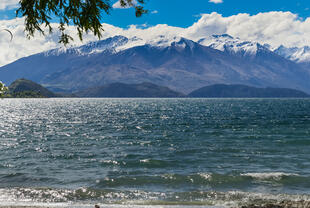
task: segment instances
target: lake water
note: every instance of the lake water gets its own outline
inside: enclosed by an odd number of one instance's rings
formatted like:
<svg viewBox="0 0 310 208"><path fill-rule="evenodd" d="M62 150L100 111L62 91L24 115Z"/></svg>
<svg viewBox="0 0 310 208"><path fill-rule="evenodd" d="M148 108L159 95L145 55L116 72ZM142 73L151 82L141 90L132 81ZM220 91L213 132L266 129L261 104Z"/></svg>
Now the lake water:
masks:
<svg viewBox="0 0 310 208"><path fill-rule="evenodd" d="M0 205L40 205L78 207L93 207L94 203L107 207L190 207L194 206L213 207L227 207L241 205L252 201L267 200L272 201L310 199L310 99L305 99L1 99L0 106Z"/></svg>

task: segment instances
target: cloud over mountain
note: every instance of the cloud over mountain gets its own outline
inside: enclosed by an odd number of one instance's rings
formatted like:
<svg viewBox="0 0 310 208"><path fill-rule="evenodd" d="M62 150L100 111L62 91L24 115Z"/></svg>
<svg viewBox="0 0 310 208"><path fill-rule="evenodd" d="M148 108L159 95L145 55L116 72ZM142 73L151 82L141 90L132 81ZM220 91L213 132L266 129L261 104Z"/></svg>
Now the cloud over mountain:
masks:
<svg viewBox="0 0 310 208"><path fill-rule="evenodd" d="M0 10L15 8L17 7L19 0L1 0L0 3Z"/></svg>
<svg viewBox="0 0 310 208"><path fill-rule="evenodd" d="M310 18L304 19L300 19L297 15L290 12L272 12L260 13L252 16L246 13L225 17L215 12L210 14L202 14L200 19L191 26L187 28L175 27L163 24L147 27L141 27L133 25L126 29L107 24L103 24L105 31L103 35L103 39L117 35L122 35L130 38L137 37L147 41L151 41L157 36L162 35L169 37L181 36L196 41L214 34L228 34L234 37L238 37L243 40L256 41L262 44L266 43L276 48L280 45L288 47L296 46L301 47L306 45L310 45ZM0 33L0 44L2 49L0 52L0 66L7 64L19 58L61 46L58 42L59 33L56 32L45 37L37 34L32 40L26 40L24 32L24 21L21 17L13 20L4 20L0 21L1 28L7 28L11 30L14 35L13 41L9 43L9 33L2 31ZM98 40L92 34L85 35L83 43L79 41L74 26L68 28L68 32L77 40L72 44L77 46L88 42ZM58 24L54 24L55 29Z"/></svg>
<svg viewBox="0 0 310 208"><path fill-rule="evenodd" d="M228 17L224 17L220 14L214 12L210 14L203 14L198 22L194 23L191 27L187 28L187 36L193 38L199 38L214 34L229 34L235 37L238 37L245 40L257 41L263 43L267 43L275 47L282 44L288 46L302 46L310 44L310 17L304 20L300 19L297 15L290 12L273 12L261 13L252 16L248 14L239 14Z"/></svg>

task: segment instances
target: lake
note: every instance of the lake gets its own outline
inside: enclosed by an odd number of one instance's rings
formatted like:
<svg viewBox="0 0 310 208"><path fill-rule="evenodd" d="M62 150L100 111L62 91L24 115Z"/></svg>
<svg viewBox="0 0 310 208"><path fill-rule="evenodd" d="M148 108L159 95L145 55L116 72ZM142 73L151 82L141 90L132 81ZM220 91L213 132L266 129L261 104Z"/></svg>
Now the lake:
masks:
<svg viewBox="0 0 310 208"><path fill-rule="evenodd" d="M195 206L212 207L231 207L254 201L310 200L310 99L70 99L53 99L0 99L0 205L34 205L72 207L92 207L96 203L106 207L189 207Z"/></svg>

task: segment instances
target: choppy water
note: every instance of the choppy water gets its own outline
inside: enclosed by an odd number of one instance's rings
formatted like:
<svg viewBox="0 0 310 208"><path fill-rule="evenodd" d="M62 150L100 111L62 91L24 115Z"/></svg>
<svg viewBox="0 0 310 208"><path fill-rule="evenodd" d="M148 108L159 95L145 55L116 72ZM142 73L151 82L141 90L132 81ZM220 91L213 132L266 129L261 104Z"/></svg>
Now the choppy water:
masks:
<svg viewBox="0 0 310 208"><path fill-rule="evenodd" d="M0 104L0 204L28 204L78 206L87 207L97 203L112 207L125 207L129 206L148 207L157 205L190 207L194 205L209 206L235 206L246 202L259 200L310 199L310 99L305 99L1 99Z"/></svg>

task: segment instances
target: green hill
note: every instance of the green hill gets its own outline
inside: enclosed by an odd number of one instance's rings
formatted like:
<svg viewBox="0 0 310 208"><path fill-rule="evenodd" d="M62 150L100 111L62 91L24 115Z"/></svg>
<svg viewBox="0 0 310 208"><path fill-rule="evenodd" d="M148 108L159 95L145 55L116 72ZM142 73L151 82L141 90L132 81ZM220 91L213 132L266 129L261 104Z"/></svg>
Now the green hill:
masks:
<svg viewBox="0 0 310 208"><path fill-rule="evenodd" d="M252 87L244 85L231 85L219 84L215 84L198 89L192 92L187 96L192 97L196 97L205 98L203 97L212 98L301 98L310 97L309 95L301 91L292 89L284 88L269 88L271 87L264 88L260 88Z"/></svg>
<svg viewBox="0 0 310 208"><path fill-rule="evenodd" d="M9 89L7 97L27 98L43 98L56 97L56 95L52 92L48 90L42 86L32 81L24 79L19 79L15 81L9 86Z"/></svg>
<svg viewBox="0 0 310 208"><path fill-rule="evenodd" d="M137 84L133 84L115 83L109 84L99 87L89 88L85 90L75 93L78 97L113 97L124 98L139 97L146 98L159 97L163 98L176 97L184 97L185 95L181 93L172 90L167 87L159 86L151 83L143 82L145 83Z"/></svg>

